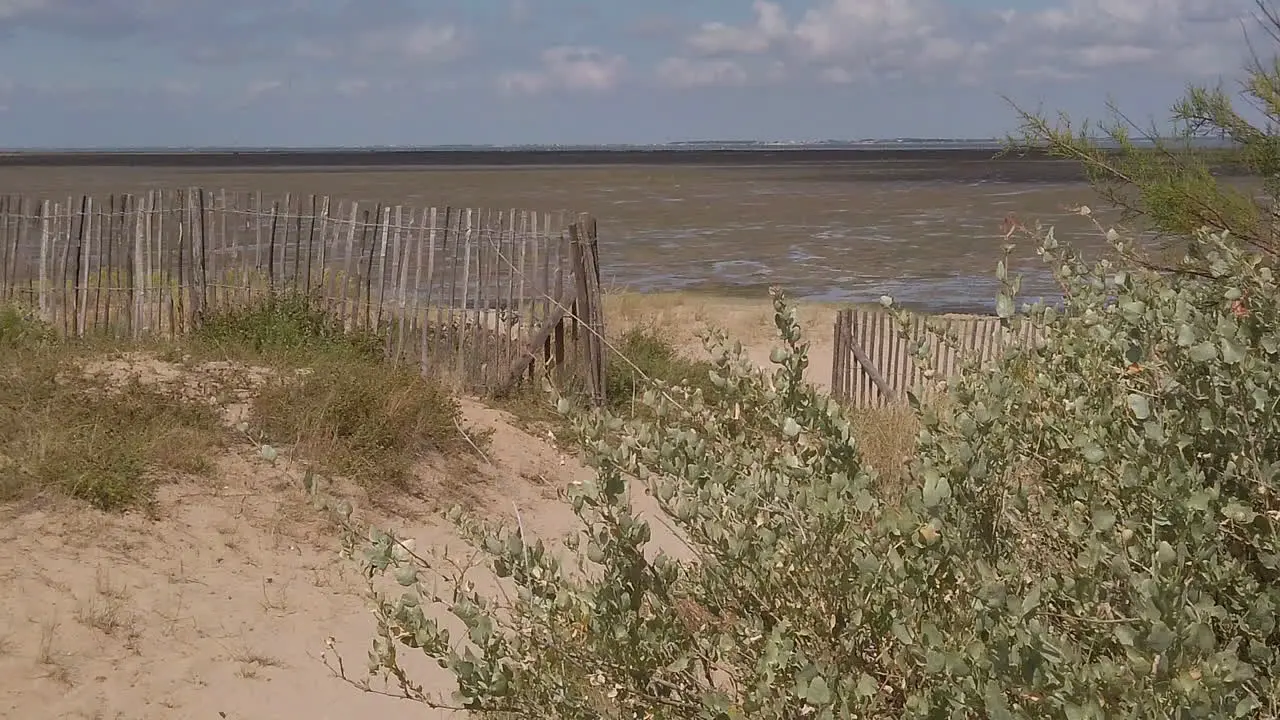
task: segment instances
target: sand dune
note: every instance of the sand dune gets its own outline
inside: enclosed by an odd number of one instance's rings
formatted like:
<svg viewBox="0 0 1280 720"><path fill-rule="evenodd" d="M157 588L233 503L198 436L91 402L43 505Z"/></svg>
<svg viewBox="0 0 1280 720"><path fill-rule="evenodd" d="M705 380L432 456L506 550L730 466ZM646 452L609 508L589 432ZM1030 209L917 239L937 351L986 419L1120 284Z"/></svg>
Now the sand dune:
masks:
<svg viewBox="0 0 1280 720"><path fill-rule="evenodd" d="M365 658L375 628L356 564L339 558L337 530L306 498L296 465L267 463L248 442L217 459L213 479L185 479L163 487L153 513L108 514L66 501L48 499L2 510L0 577L0 717L126 719L222 718L240 720L292 717L340 720L366 716L390 719L452 716L402 700L362 692L336 677L326 664L340 654L354 677L364 678ZM417 539L418 547L455 548L465 545L436 511L461 500L490 517L520 517L528 532L553 542L576 529L576 519L556 491L590 472L547 440L520 429L509 414L469 400L464 405L466 425L493 432L491 447L463 476L425 461L417 471L419 500L406 500L396 516L375 515L375 522ZM208 387L209 377L191 377L191 369L136 353L104 363L99 370L181 388ZM446 672L406 652L416 679L447 701L452 686ZM637 490L637 505L652 514L652 502ZM253 388L245 386L229 396L240 403ZM682 547L667 533L666 547L680 555ZM235 407L227 407L226 422L236 422ZM370 505L349 487L358 507Z"/></svg>

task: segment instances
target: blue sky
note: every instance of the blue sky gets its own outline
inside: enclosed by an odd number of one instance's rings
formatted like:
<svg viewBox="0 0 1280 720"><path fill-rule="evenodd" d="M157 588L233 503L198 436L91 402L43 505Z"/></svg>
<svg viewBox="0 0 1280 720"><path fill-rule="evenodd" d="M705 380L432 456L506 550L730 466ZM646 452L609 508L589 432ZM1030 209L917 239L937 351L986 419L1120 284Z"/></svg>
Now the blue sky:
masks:
<svg viewBox="0 0 1280 720"><path fill-rule="evenodd" d="M1029 108L1066 111L1075 118L1100 118L1110 97L1137 120L1163 119L1187 83L1235 82L1246 59L1245 29L1259 38L1250 0L701 0L257 0L0 0L0 147L206 146L657 142L703 138L808 139L911 136L986 137L1003 135L1017 124L1002 94Z"/></svg>

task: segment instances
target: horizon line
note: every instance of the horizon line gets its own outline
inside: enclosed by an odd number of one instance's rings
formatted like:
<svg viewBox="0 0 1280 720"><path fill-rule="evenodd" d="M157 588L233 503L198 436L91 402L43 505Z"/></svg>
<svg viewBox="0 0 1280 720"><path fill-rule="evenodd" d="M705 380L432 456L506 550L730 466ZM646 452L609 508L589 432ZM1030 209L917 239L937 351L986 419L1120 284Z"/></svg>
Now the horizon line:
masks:
<svg viewBox="0 0 1280 720"><path fill-rule="evenodd" d="M20 146L0 148L2 154L71 153L149 153L172 152L206 153L335 152L382 152L551 151L631 151L660 150L771 149L816 149L838 147L851 149L906 145L966 146L970 149L1001 148L1005 143L998 137L948 138L905 137L901 138L881 138L805 140L746 140L724 139L683 140L653 143L538 143L504 144L464 143L425 145L381 144L359 145L192 145L120 146ZM1107 138L1096 138L1091 141L1107 144ZM1134 141L1140 146L1150 141ZM1212 139L1202 141L1217 144Z"/></svg>
<svg viewBox="0 0 1280 720"><path fill-rule="evenodd" d="M999 143L999 138L863 138L859 139L783 140L702 139L681 140L647 143L476 143L328 145L277 145L257 144L235 145L179 145L65 146L19 146L0 148L0 152L117 152L140 151L356 151L391 150L429 151L436 150L517 150L546 149L630 149L673 148L714 145L782 147L800 147L830 145L862 145L924 143L955 144L964 143Z"/></svg>

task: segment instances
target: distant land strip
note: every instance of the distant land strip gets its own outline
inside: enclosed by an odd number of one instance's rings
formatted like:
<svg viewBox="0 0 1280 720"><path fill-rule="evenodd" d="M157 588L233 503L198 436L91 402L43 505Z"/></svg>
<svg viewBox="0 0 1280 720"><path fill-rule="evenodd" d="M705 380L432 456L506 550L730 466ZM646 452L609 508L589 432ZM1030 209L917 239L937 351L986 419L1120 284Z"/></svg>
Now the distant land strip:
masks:
<svg viewBox="0 0 1280 720"><path fill-rule="evenodd" d="M865 181L924 180L1038 182L1066 182L1084 179L1078 162L1051 158L1044 152L1032 150L998 157L998 148L890 148L883 147L720 149L576 149L570 150L436 149L212 150L26 151L0 151L0 168L47 167L135 167L240 170L298 170L346 172L352 171L439 168L620 166L628 165L780 167L820 170L823 177ZM1234 167L1223 167L1223 175L1239 174Z"/></svg>
<svg viewBox="0 0 1280 720"><path fill-rule="evenodd" d="M397 149L167 150L58 150L0 151L0 166L75 166L134 165L198 167L301 167L579 165L647 164L666 165L760 164L764 165L887 162L991 162L1000 151L992 148L842 148L688 149L665 148L651 149ZM1007 158L1012 161L1053 161L1038 151L1021 158Z"/></svg>

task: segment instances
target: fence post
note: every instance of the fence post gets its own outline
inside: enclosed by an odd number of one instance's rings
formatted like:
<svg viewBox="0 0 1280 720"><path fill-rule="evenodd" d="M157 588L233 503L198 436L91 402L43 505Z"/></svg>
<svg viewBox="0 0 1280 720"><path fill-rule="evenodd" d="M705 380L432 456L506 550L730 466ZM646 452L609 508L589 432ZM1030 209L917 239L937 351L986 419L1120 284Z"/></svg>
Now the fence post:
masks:
<svg viewBox="0 0 1280 720"><path fill-rule="evenodd" d="M193 239L199 254L199 268L196 280L198 287L198 305L196 309L196 323L200 324L208 311L209 299L208 264L208 226L206 222L206 206L205 190L202 186L193 190L196 194L193 203Z"/></svg>
<svg viewBox="0 0 1280 720"><path fill-rule="evenodd" d="M78 238L75 283L75 309L74 326L77 337L83 337L86 331L88 295L88 277L90 260L93 201L92 196L84 195L81 201L80 221L78 227Z"/></svg>
<svg viewBox="0 0 1280 720"><path fill-rule="evenodd" d="M582 214L570 227L571 255L577 293L578 323L584 326L584 342L586 350L587 376L593 403L597 406L603 406L606 401L605 377L606 361L604 347L604 326L597 249L597 231L595 218Z"/></svg>
<svg viewBox="0 0 1280 720"><path fill-rule="evenodd" d="M608 352L606 348L606 326L603 305L603 296L598 249L598 226L595 216L585 214L581 216L584 226L586 243L584 247L584 264L587 270L590 320L593 331L590 335L594 354L593 365L599 379L598 401L602 405L607 401L606 392L607 369L609 362Z"/></svg>
<svg viewBox="0 0 1280 720"><path fill-rule="evenodd" d="M45 322L53 322L49 295L51 288L51 282L49 270L49 259L50 247L53 240L51 228L50 201L46 199L41 202L40 211L41 240L39 262L39 295L38 299L40 316Z"/></svg>
<svg viewBox="0 0 1280 720"><path fill-rule="evenodd" d="M834 328L831 394L838 402L847 402L849 398L845 384L845 368L848 363L849 351L846 345L846 338L848 334L848 320L851 316L851 310L842 309L837 311Z"/></svg>

